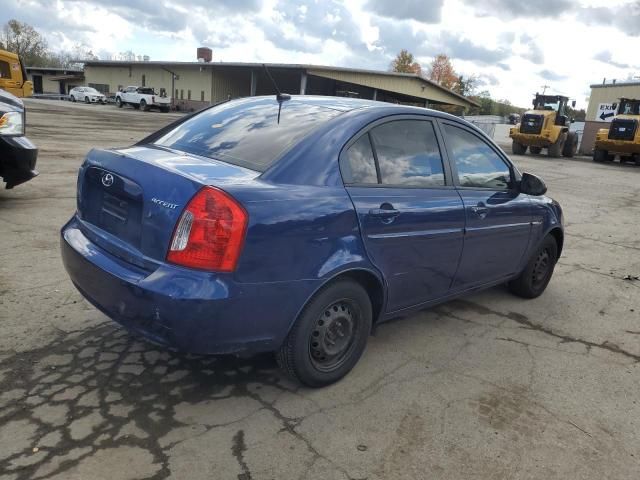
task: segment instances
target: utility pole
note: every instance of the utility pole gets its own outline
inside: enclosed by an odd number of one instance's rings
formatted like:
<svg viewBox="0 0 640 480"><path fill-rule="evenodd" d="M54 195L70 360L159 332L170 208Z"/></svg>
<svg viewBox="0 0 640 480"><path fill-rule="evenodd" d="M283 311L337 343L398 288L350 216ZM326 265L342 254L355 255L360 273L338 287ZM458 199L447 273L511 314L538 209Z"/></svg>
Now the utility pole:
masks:
<svg viewBox="0 0 640 480"><path fill-rule="evenodd" d="M543 92L542 95L545 95L546 89L551 87L547 85L544 85L540 87L543 88Z"/></svg>

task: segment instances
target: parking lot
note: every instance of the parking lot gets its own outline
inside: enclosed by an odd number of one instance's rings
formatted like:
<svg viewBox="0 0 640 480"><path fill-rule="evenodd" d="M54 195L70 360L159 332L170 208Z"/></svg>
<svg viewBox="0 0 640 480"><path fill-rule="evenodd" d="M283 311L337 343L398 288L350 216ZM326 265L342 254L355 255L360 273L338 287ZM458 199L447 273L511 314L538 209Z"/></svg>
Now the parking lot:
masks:
<svg viewBox="0 0 640 480"><path fill-rule="evenodd" d="M632 165L596 164L586 158L513 157L520 168L544 177L551 195L563 205L567 226L564 252L548 289L539 299L524 301L500 287L376 327L363 358L345 380L319 391L300 387L282 376L270 354L250 359L186 356L153 347L127 334L84 301L67 278L59 256L58 231L74 212L76 171L90 147L125 146L175 119L179 115L52 101L27 100L27 134L39 147L39 177L0 196L0 480L29 479L321 479L633 479L640 470L640 168Z"/></svg>

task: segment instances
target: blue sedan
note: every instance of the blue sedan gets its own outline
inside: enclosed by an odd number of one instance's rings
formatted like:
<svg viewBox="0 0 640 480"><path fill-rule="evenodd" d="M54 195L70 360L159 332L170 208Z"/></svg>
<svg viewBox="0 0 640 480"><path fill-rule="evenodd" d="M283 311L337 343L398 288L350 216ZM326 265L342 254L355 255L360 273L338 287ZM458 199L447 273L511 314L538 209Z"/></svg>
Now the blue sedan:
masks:
<svg viewBox="0 0 640 480"><path fill-rule="evenodd" d="M546 289L563 246L563 217L560 205L546 196L543 180L518 170L501 149L477 128L454 116L426 109L368 101L330 97L254 97L227 102L181 119L128 148L91 150L78 173L77 211L61 232L62 259L72 281L86 299L116 322L156 343L195 353L249 353L274 351L281 367L296 380L313 387L328 385L348 374L362 355L373 324L505 282L514 294L527 298L537 297Z"/></svg>

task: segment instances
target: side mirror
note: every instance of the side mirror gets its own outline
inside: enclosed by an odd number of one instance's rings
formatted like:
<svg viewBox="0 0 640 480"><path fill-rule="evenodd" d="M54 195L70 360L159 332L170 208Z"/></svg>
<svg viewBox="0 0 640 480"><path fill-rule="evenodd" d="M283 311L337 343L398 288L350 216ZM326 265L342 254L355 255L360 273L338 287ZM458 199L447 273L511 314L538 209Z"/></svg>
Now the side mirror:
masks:
<svg viewBox="0 0 640 480"><path fill-rule="evenodd" d="M547 190L546 185L543 180L535 175L524 172L522 176L520 184L520 192L528 195L537 196L541 196L545 194Z"/></svg>

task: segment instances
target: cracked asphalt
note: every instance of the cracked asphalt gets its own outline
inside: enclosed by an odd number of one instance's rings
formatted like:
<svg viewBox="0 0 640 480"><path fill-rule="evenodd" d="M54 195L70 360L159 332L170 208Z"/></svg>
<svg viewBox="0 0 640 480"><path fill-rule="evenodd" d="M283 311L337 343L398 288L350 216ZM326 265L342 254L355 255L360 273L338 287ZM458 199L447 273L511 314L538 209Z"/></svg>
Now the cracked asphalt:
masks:
<svg viewBox="0 0 640 480"><path fill-rule="evenodd" d="M637 479L640 469L640 281L624 280L640 274L640 168L629 165L595 164L586 159L513 158L520 167L545 178L551 195L563 204L567 223L565 250L546 293L538 299L527 301L513 297L502 286L377 327L356 369L340 383L317 391L299 387L280 375L270 354L248 359L190 356L159 349L127 334L86 303L68 280L59 258L58 231L75 209L75 175L84 155L93 146L128 145L178 116L111 107L28 100L28 135L40 148L40 177L11 191L0 192L0 480L33 479L407 479Z"/></svg>

